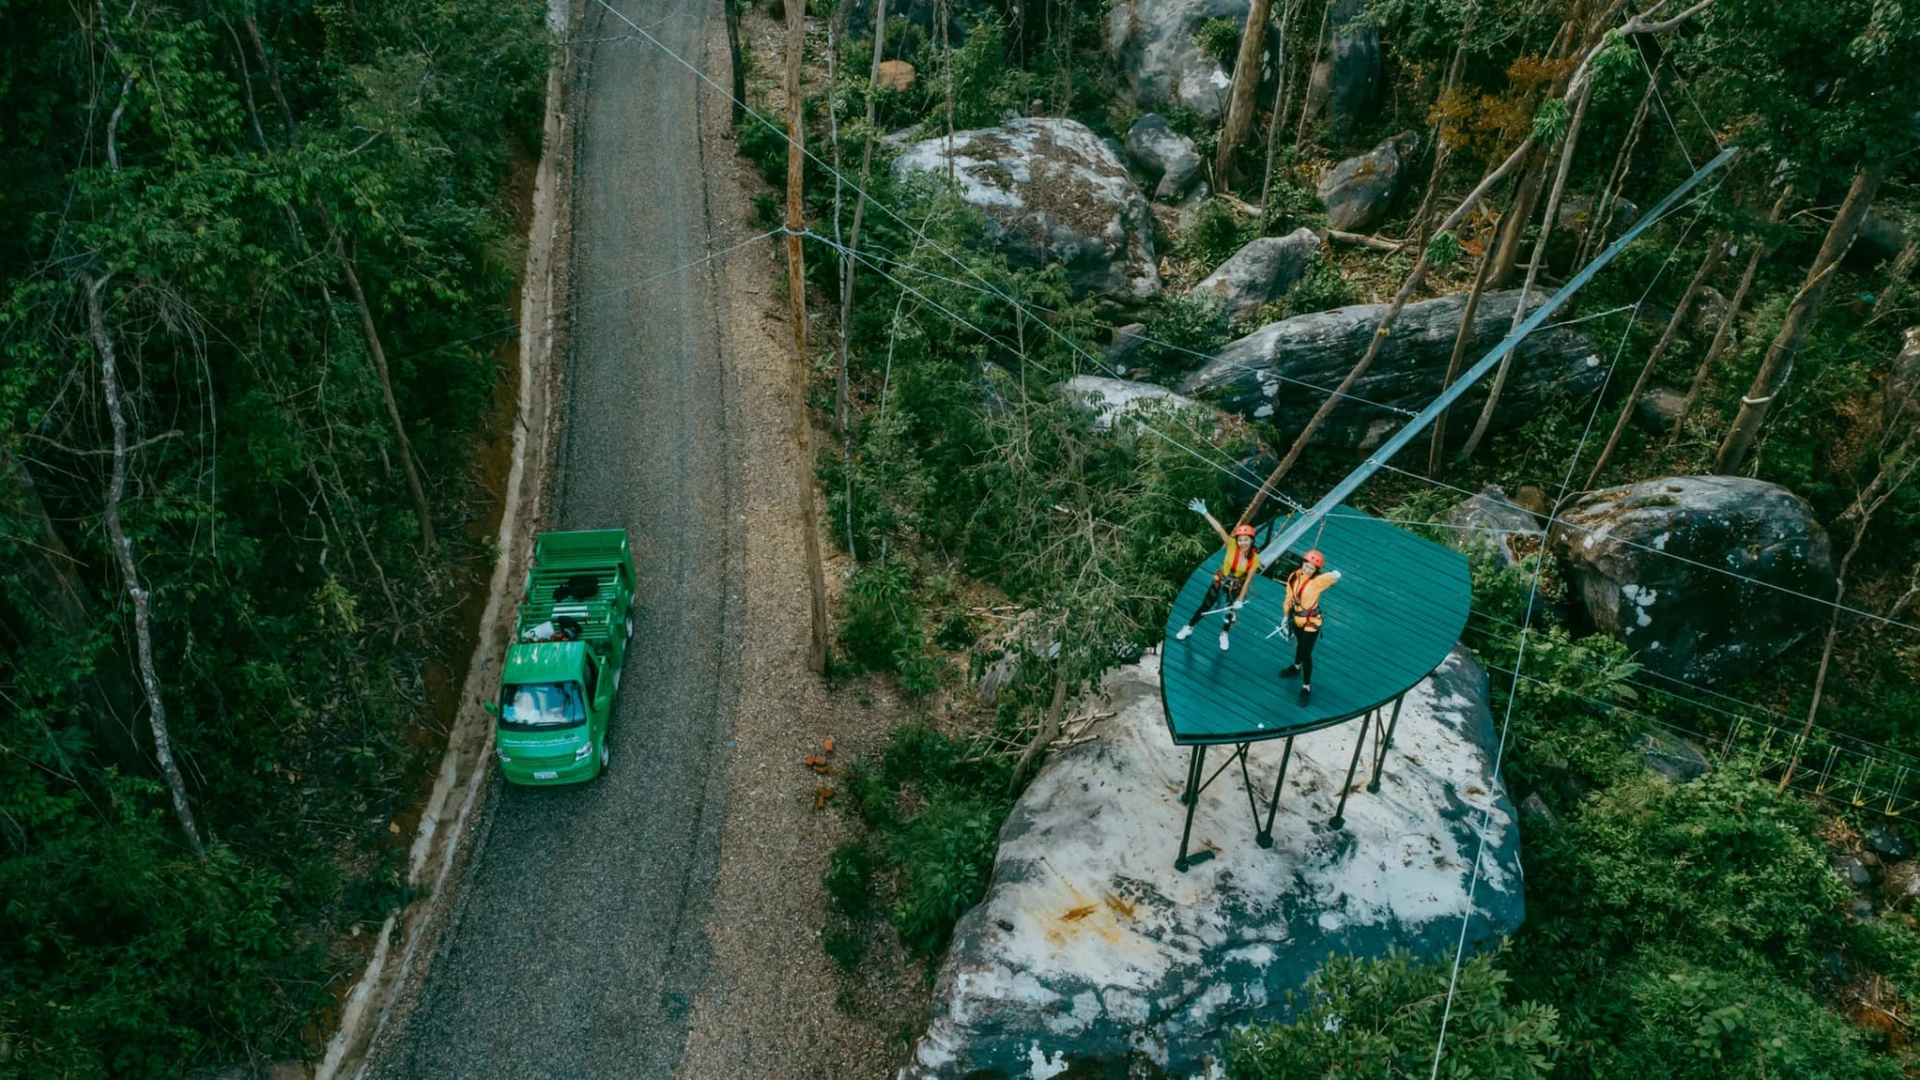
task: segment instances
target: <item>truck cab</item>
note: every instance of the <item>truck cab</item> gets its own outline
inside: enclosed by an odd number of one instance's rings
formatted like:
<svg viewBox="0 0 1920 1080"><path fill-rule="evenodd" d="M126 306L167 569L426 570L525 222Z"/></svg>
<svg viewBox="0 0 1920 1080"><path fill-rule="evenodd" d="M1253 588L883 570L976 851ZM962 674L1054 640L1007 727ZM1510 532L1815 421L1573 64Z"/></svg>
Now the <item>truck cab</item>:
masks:
<svg viewBox="0 0 1920 1080"><path fill-rule="evenodd" d="M504 778L516 784L542 786L584 782L597 776L608 764L607 732L633 626L632 604L635 574L625 530L547 532L538 536L504 664L498 696L488 707L496 719L496 751Z"/></svg>

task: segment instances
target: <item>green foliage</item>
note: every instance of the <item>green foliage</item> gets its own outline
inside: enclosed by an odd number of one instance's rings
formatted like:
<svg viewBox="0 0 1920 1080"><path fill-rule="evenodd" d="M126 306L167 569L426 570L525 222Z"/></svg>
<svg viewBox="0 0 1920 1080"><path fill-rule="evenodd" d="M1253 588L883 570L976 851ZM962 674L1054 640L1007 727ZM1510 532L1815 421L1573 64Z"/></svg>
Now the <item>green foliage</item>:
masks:
<svg viewBox="0 0 1920 1080"><path fill-rule="evenodd" d="M1325 208L1314 189L1298 181L1290 167L1277 164L1268 184L1266 201L1262 212L1261 231L1262 235L1283 235L1302 227L1319 228L1325 224Z"/></svg>
<svg viewBox="0 0 1920 1080"><path fill-rule="evenodd" d="M1202 21L1193 32L1193 40L1202 52L1231 72L1236 62L1243 27L1240 21L1226 18L1209 18Z"/></svg>
<svg viewBox="0 0 1920 1080"><path fill-rule="evenodd" d="M835 914L857 921L883 910L903 945L916 956L931 957L943 949L957 919L983 896L991 873L998 831L1009 807L1007 766L925 727L909 726L897 730L878 761L864 758L846 772L841 789L851 795L848 805L867 827L867 836L836 849L825 881ZM845 941L833 947L846 954Z"/></svg>
<svg viewBox="0 0 1920 1080"><path fill-rule="evenodd" d="M1540 105L1532 120L1531 136L1538 145L1548 147L1556 145L1566 131L1570 120L1570 111L1565 99L1555 97L1547 100Z"/></svg>
<svg viewBox="0 0 1920 1080"><path fill-rule="evenodd" d="M0 219L0 665L7 684L0 733L0 1074L72 1077L179 1077L204 1067L299 1054L353 958L328 953L330 935L379 920L408 898L392 862L390 825L412 798L421 670L454 640L454 612L486 554L454 525L478 505L468 466L492 405L519 258L509 186L538 153L549 46L542 5L522 0L370 5L349 19L335 4L294 1L258 13L268 72L233 6L192 1L154 7L7 6ZM123 584L102 525L111 446L82 273L100 286L134 453L120 514L151 599L155 671L208 856L188 854L139 731L146 723ZM441 531L432 574L417 571L418 521L399 472L399 447L330 233L338 230L384 343L393 391Z"/></svg>
<svg viewBox="0 0 1920 1080"><path fill-rule="evenodd" d="M1461 253L1461 249L1457 238L1452 231L1440 231L1429 240L1427 251L1428 260L1435 270L1444 270L1457 262Z"/></svg>
<svg viewBox="0 0 1920 1080"><path fill-rule="evenodd" d="M965 42L952 52L954 121L956 128L975 128L1000 124L1007 114L1024 115L1037 89L1035 80L1017 65L1007 62L1007 27L998 18L988 17L970 23ZM939 70L930 64L920 70L931 73ZM944 114L944 87L938 99Z"/></svg>
<svg viewBox="0 0 1920 1080"><path fill-rule="evenodd" d="M1152 370L1155 382L1169 383L1205 362L1205 357L1231 340L1232 333L1224 301L1213 292L1191 292L1177 297L1162 296L1144 321L1146 342L1134 352L1139 364Z"/></svg>
<svg viewBox="0 0 1920 1080"><path fill-rule="evenodd" d="M845 607L840 626L840 644L854 671L893 671L899 676L903 689L918 698L938 687L939 665L927 654L921 608L912 595L912 579L907 565L897 563L890 566L869 565L854 576L847 589Z"/></svg>
<svg viewBox="0 0 1920 1080"><path fill-rule="evenodd" d="M1183 254L1210 270L1218 266L1253 238L1253 232L1234 209L1221 199L1208 199L1200 204L1193 213L1192 221L1180 242Z"/></svg>
<svg viewBox="0 0 1920 1080"><path fill-rule="evenodd" d="M1352 303L1356 295L1353 288L1330 258L1320 251L1316 251L1299 278L1284 295L1262 306L1256 318L1259 325L1304 314L1327 310Z"/></svg>
<svg viewBox="0 0 1920 1080"><path fill-rule="evenodd" d="M1784 158L1828 183L1841 183L1866 159L1884 160L1911 147L1915 94L1909 74L1920 67L1920 36L1911 32L1913 18L1908 4L1878 0L1724 0L1700 13L1701 32L1687 37L1678 60L1679 69L1702 84L1702 102L1718 116L1749 118L1750 130L1738 133L1734 139L1772 158Z"/></svg>
<svg viewBox="0 0 1920 1080"><path fill-rule="evenodd" d="M1304 999L1294 998L1295 1017L1289 1023L1251 1026L1230 1035L1225 1048L1226 1075L1232 1080L1291 1080L1298 1077L1341 1077L1415 1080L1429 1075L1452 974L1452 964L1444 960L1418 964L1402 951L1374 961L1332 956L1313 977ZM1554 1008L1531 1000L1511 1004L1507 978L1490 954L1470 957L1461 967L1448 1021L1444 1074L1451 1077L1529 1080L1546 1076L1563 1042Z"/></svg>

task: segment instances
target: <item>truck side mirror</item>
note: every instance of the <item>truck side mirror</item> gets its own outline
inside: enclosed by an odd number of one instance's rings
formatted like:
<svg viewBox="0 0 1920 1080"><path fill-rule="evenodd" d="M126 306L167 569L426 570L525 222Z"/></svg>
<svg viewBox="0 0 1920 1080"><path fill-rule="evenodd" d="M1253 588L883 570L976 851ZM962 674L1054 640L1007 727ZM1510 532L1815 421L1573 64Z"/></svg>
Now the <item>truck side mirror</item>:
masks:
<svg viewBox="0 0 1920 1080"><path fill-rule="evenodd" d="M488 714L497 718L499 716L500 710L498 703L493 701L485 701L484 706L485 710Z"/></svg>

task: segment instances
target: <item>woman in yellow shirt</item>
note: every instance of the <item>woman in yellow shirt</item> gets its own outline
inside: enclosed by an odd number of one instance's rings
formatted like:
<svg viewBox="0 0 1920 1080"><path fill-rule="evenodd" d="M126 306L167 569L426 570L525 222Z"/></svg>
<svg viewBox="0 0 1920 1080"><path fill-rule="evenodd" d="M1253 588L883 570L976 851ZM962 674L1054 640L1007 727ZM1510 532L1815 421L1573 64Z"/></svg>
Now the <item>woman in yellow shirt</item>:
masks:
<svg viewBox="0 0 1920 1080"><path fill-rule="evenodd" d="M1219 638L1219 649L1229 650L1229 635L1260 564L1259 555L1254 546L1255 529L1249 525L1236 525L1231 534L1210 514L1203 500L1193 499L1188 508L1204 517L1226 547L1222 562L1205 595L1186 626L1176 634L1176 640L1185 640L1191 635L1196 624L1210 611L1217 600L1229 595L1233 598L1225 609L1224 625Z"/></svg>
<svg viewBox="0 0 1920 1080"><path fill-rule="evenodd" d="M1325 557L1317 550L1310 550L1303 558L1302 565L1288 576L1283 612L1292 621L1292 632L1296 645L1294 663L1279 673L1281 678L1301 675L1301 696L1303 701L1311 696L1312 654L1324 621L1319 604L1321 594L1341 578L1339 570L1323 572Z"/></svg>

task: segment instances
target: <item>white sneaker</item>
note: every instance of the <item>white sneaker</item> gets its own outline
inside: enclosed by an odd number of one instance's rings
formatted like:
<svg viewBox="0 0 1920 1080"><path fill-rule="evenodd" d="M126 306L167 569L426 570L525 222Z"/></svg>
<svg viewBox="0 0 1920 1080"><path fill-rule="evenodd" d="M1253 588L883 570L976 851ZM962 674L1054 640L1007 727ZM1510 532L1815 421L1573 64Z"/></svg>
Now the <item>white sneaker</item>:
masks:
<svg viewBox="0 0 1920 1080"><path fill-rule="evenodd" d="M1222 631L1219 640L1220 650L1227 651L1230 646L1228 631Z"/></svg>
<svg viewBox="0 0 1920 1080"><path fill-rule="evenodd" d="M1190 624L1181 628L1176 635L1176 640L1184 641L1190 637L1194 629Z"/></svg>

